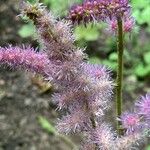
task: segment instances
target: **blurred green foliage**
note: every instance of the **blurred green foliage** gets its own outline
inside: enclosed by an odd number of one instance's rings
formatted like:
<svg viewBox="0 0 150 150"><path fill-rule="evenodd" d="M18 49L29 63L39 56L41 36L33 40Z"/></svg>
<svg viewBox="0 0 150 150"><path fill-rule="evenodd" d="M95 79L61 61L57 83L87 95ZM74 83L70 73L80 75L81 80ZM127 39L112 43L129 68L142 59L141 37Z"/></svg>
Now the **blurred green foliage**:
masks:
<svg viewBox="0 0 150 150"><path fill-rule="evenodd" d="M150 146L149 145L146 149L146 150L150 150Z"/></svg>
<svg viewBox="0 0 150 150"><path fill-rule="evenodd" d="M38 119L38 121L40 125L46 132L51 134L56 135L58 134L56 129L47 119L42 116L39 116Z"/></svg>
<svg viewBox="0 0 150 150"><path fill-rule="evenodd" d="M18 34L23 38L25 38L33 36L33 32L35 34L34 30L35 31L34 25L30 22L30 23L24 25L18 30Z"/></svg>
<svg viewBox="0 0 150 150"><path fill-rule="evenodd" d="M100 34L99 32L99 28L97 26L93 26L90 24L86 26L86 29L84 25L77 26L75 29L75 34L77 42L78 41L93 41L97 40Z"/></svg>
<svg viewBox="0 0 150 150"><path fill-rule="evenodd" d="M133 15L135 18L138 24L143 25L141 24L147 23L150 27L150 20L149 16L150 12L150 1L148 0L132 0L133 14Z"/></svg>

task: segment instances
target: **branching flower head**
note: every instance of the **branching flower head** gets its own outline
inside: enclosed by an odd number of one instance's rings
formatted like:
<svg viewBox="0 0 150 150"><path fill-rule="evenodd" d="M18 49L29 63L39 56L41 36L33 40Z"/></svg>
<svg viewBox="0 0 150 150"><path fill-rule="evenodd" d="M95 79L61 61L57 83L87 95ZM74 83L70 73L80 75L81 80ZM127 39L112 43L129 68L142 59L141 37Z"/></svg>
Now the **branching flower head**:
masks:
<svg viewBox="0 0 150 150"><path fill-rule="evenodd" d="M133 29L135 24L135 20L132 16L128 15L124 15L126 16L123 16L123 32L126 33L130 33ZM110 20L109 18L107 21L106 21L108 25L109 30L114 33L117 33L117 27L118 29L117 20L114 18Z"/></svg>
<svg viewBox="0 0 150 150"><path fill-rule="evenodd" d="M92 22L101 22L99 21L107 22L108 25L113 32L117 30L117 22L118 18L121 18L124 22L124 27L123 25L124 32L131 32L131 31L133 28L135 22L134 21L133 17L130 17L131 13L130 14L131 8L131 7L129 4L128 0L84 0L84 2L82 4L78 5L74 5L70 10L69 17L68 17L75 25L76 23L78 24L82 23L86 25L87 23Z"/></svg>
<svg viewBox="0 0 150 150"><path fill-rule="evenodd" d="M110 19L114 17L123 16L125 12L128 12L130 8L130 5L128 4L128 0L86 0L80 5L76 5L71 8L70 12L69 17L73 22L77 22L78 23L82 22L82 21L86 23L92 21L97 20L95 21L106 20L107 17L111 18Z"/></svg>
<svg viewBox="0 0 150 150"><path fill-rule="evenodd" d="M28 70L32 72L39 73L43 75L43 76L47 76L46 75L51 66L50 60L48 58L45 54L41 52L41 53L36 52L36 48L35 50L29 46L27 47L23 46L22 48L18 47L9 46L7 47L3 47L5 48L0 47L0 63L4 65L10 66L12 68L17 68Z"/></svg>
<svg viewBox="0 0 150 150"><path fill-rule="evenodd" d="M54 18L52 14L46 11L44 6L37 3L33 5L24 3L22 9L23 14L29 17L34 23L36 27L38 34L39 41L42 42L43 46L44 52L48 57L51 62L51 70L47 70L47 75L51 76L46 78L56 87L58 92L53 95L53 101L58 102L58 108L60 109L64 108L69 110L69 114L65 116L60 120L58 122L58 127L60 131L66 133L71 132L82 131L88 127L86 126L91 126L89 122L89 116L92 114L100 116L105 109L107 104L111 97L113 87L113 83L111 80L108 69L103 66L99 65L93 65L88 63L84 60L86 57L82 50L74 45L74 41L71 28L70 23L63 21L59 21Z"/></svg>

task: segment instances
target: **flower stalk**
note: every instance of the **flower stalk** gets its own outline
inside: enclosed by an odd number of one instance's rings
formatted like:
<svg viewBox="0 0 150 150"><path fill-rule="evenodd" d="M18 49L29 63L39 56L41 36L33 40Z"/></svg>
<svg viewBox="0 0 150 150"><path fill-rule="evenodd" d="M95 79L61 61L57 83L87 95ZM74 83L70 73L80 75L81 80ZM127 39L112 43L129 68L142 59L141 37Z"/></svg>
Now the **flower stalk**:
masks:
<svg viewBox="0 0 150 150"><path fill-rule="evenodd" d="M116 112L117 118L121 115L122 111L122 95L123 79L123 53L124 49L123 36L123 22L120 16L119 18L118 16L117 21L117 25L118 29L117 36L117 45L118 61L117 73L116 84ZM117 130L119 135L121 135L122 134L121 123L118 119L117 122Z"/></svg>

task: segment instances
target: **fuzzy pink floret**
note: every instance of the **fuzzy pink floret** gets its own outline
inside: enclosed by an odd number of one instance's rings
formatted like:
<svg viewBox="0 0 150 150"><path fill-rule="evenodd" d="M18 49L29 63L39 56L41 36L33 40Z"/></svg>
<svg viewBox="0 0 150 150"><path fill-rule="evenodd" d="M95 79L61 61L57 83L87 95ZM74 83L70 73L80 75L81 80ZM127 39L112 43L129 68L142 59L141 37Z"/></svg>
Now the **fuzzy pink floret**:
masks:
<svg viewBox="0 0 150 150"><path fill-rule="evenodd" d="M123 29L125 33L131 32L135 24L135 21L133 17L128 17L130 18L126 18L124 21L124 24Z"/></svg>
<svg viewBox="0 0 150 150"><path fill-rule="evenodd" d="M49 64L49 60L47 56L43 53L39 53L35 51L34 50L34 49L30 47L26 47L20 48L21 47L16 47L8 46L10 47L1 48L0 46L0 63L4 65L6 65L12 68L18 68L28 70L34 72L44 74L42 75L46 74L46 69L48 68Z"/></svg>
<svg viewBox="0 0 150 150"><path fill-rule="evenodd" d="M78 109L75 110L70 112L72 113L65 116L60 120L59 120L57 124L57 130L58 128L59 132L62 132L67 134L71 132L75 133L76 132L81 132L85 127L86 129L87 124L89 124L89 118L87 113L82 110Z"/></svg>
<svg viewBox="0 0 150 150"><path fill-rule="evenodd" d="M111 149L114 143L113 142L115 138L116 134L116 133L112 131L112 128L108 125L104 123L100 123L102 124L100 125L95 129L92 129L90 133L90 137L91 143L94 143L98 144L100 149L103 150L107 150Z"/></svg>
<svg viewBox="0 0 150 150"><path fill-rule="evenodd" d="M136 105L138 110L137 110L139 114L144 116L145 118L150 119L150 94L148 94L144 97L143 95L140 100L137 101L135 105Z"/></svg>
<svg viewBox="0 0 150 150"><path fill-rule="evenodd" d="M132 113L126 112L122 114L119 120L122 122L122 126L125 130L126 128L126 133L129 134L130 134L136 131L140 131L141 127L142 127L141 124L141 119L139 115L135 113Z"/></svg>

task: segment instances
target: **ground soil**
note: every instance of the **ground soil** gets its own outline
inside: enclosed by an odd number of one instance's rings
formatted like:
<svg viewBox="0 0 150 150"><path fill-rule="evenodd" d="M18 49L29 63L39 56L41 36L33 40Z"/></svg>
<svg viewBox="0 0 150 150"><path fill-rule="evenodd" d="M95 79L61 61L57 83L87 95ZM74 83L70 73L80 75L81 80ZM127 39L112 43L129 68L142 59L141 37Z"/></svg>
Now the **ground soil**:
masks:
<svg viewBox="0 0 150 150"><path fill-rule="evenodd" d="M45 117L51 122L55 124L58 115L54 108L56 108L50 100L50 94L42 94L38 86L33 84L31 79L31 75L27 75L27 73L14 72L1 69L0 78L0 150L71 150L71 148L57 137L48 133L44 130L42 128L38 122L38 117L41 116Z"/></svg>

